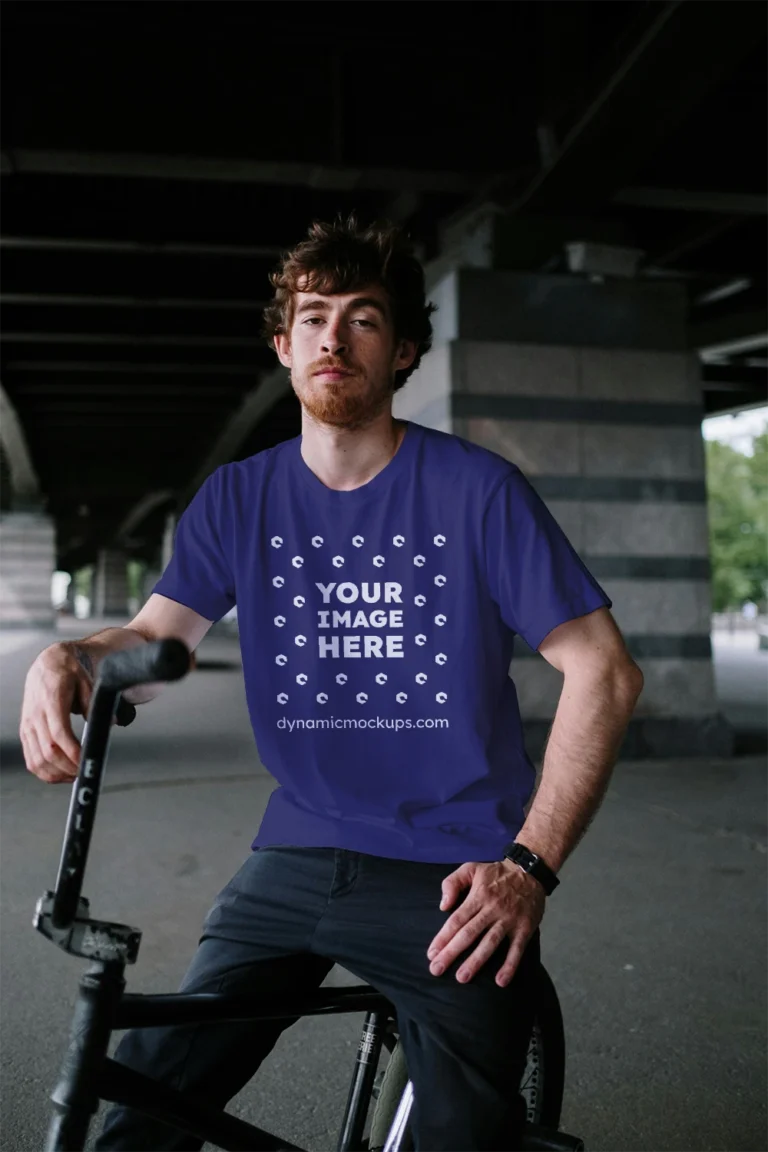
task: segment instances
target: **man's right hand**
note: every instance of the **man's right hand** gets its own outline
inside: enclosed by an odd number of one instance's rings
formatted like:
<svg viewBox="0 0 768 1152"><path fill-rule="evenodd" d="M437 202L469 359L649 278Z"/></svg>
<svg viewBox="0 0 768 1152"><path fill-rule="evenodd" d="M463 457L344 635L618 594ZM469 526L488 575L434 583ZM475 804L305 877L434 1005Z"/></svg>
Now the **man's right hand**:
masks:
<svg viewBox="0 0 768 1152"><path fill-rule="evenodd" d="M92 678L80 664L70 644L55 643L40 653L31 666L26 677L20 724L20 736L27 768L42 780L51 783L71 782L77 776L81 748L72 728L70 717L72 713L87 715L93 688Z"/></svg>
<svg viewBox="0 0 768 1152"><path fill-rule="evenodd" d="M211 627L211 622L191 609L154 592L136 617L123 627L109 628L78 641L55 643L39 654L27 674L20 723L20 737L28 770L44 781L52 783L71 782L78 773L81 748L72 728L70 719L71 713L87 715L101 659L110 652L132 648L150 641L170 637L181 639L192 653ZM134 704L144 703L156 697L163 688L163 683L138 685L123 693L123 699Z"/></svg>

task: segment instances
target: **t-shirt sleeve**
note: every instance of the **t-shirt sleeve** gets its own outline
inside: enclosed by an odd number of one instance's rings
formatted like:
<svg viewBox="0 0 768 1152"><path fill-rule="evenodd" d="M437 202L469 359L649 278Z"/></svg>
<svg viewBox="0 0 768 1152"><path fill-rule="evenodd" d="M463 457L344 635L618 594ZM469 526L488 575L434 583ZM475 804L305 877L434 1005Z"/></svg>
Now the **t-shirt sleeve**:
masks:
<svg viewBox="0 0 768 1152"><path fill-rule="evenodd" d="M153 591L187 606L205 618L214 622L222 618L236 603L235 580L221 540L222 513L224 508L222 497L221 469L207 478L179 519L175 535L172 557Z"/></svg>
<svg viewBox="0 0 768 1152"><path fill-rule="evenodd" d="M517 470L500 485L489 504L484 521L485 552L489 585L492 597L499 607L503 621L535 650L546 636L560 624L587 614L603 606L612 607L611 600L583 563L546 505L522 472Z"/></svg>

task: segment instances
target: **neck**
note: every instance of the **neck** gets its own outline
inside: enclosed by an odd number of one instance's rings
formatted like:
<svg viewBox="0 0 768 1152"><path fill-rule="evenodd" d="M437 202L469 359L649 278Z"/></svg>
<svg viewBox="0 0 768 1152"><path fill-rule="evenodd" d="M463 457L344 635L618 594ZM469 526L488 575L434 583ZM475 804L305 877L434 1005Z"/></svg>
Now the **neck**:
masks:
<svg viewBox="0 0 768 1152"><path fill-rule="evenodd" d="M398 450L406 431L406 422L395 420L389 410L361 429L347 430L320 423L303 410L301 454L306 464L326 487L341 491L350 491L367 483L386 467Z"/></svg>

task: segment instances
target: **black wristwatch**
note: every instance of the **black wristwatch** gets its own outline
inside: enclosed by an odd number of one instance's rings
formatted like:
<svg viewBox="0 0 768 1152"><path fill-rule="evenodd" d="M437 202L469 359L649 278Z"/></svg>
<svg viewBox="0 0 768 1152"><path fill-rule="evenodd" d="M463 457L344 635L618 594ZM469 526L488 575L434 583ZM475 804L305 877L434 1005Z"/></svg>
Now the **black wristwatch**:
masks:
<svg viewBox="0 0 768 1152"><path fill-rule="evenodd" d="M504 850L504 857L519 865L524 871L530 874L541 883L547 895L551 895L560 882L557 876L544 862L540 857L518 842L511 842Z"/></svg>

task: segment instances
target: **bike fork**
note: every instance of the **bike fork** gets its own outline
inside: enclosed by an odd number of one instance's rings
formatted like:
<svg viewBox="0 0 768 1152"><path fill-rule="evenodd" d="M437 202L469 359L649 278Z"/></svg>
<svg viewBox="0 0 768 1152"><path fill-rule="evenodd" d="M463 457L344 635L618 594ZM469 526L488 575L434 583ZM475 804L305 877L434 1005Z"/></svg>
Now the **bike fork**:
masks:
<svg viewBox="0 0 768 1152"><path fill-rule="evenodd" d="M381 1051L384 1034L388 1020L386 1013L374 1011L367 1013L358 1047L354 1073L336 1152L358 1152L362 1145L362 1137L373 1086L373 1082Z"/></svg>
<svg viewBox="0 0 768 1152"><path fill-rule="evenodd" d="M98 1081L102 1062L107 1052L115 1010L125 987L123 961L95 962L86 972L80 982L68 1043L59 1081L51 1096L54 1112L48 1131L45 1152L81 1152L84 1146L91 1118L99 1105Z"/></svg>

